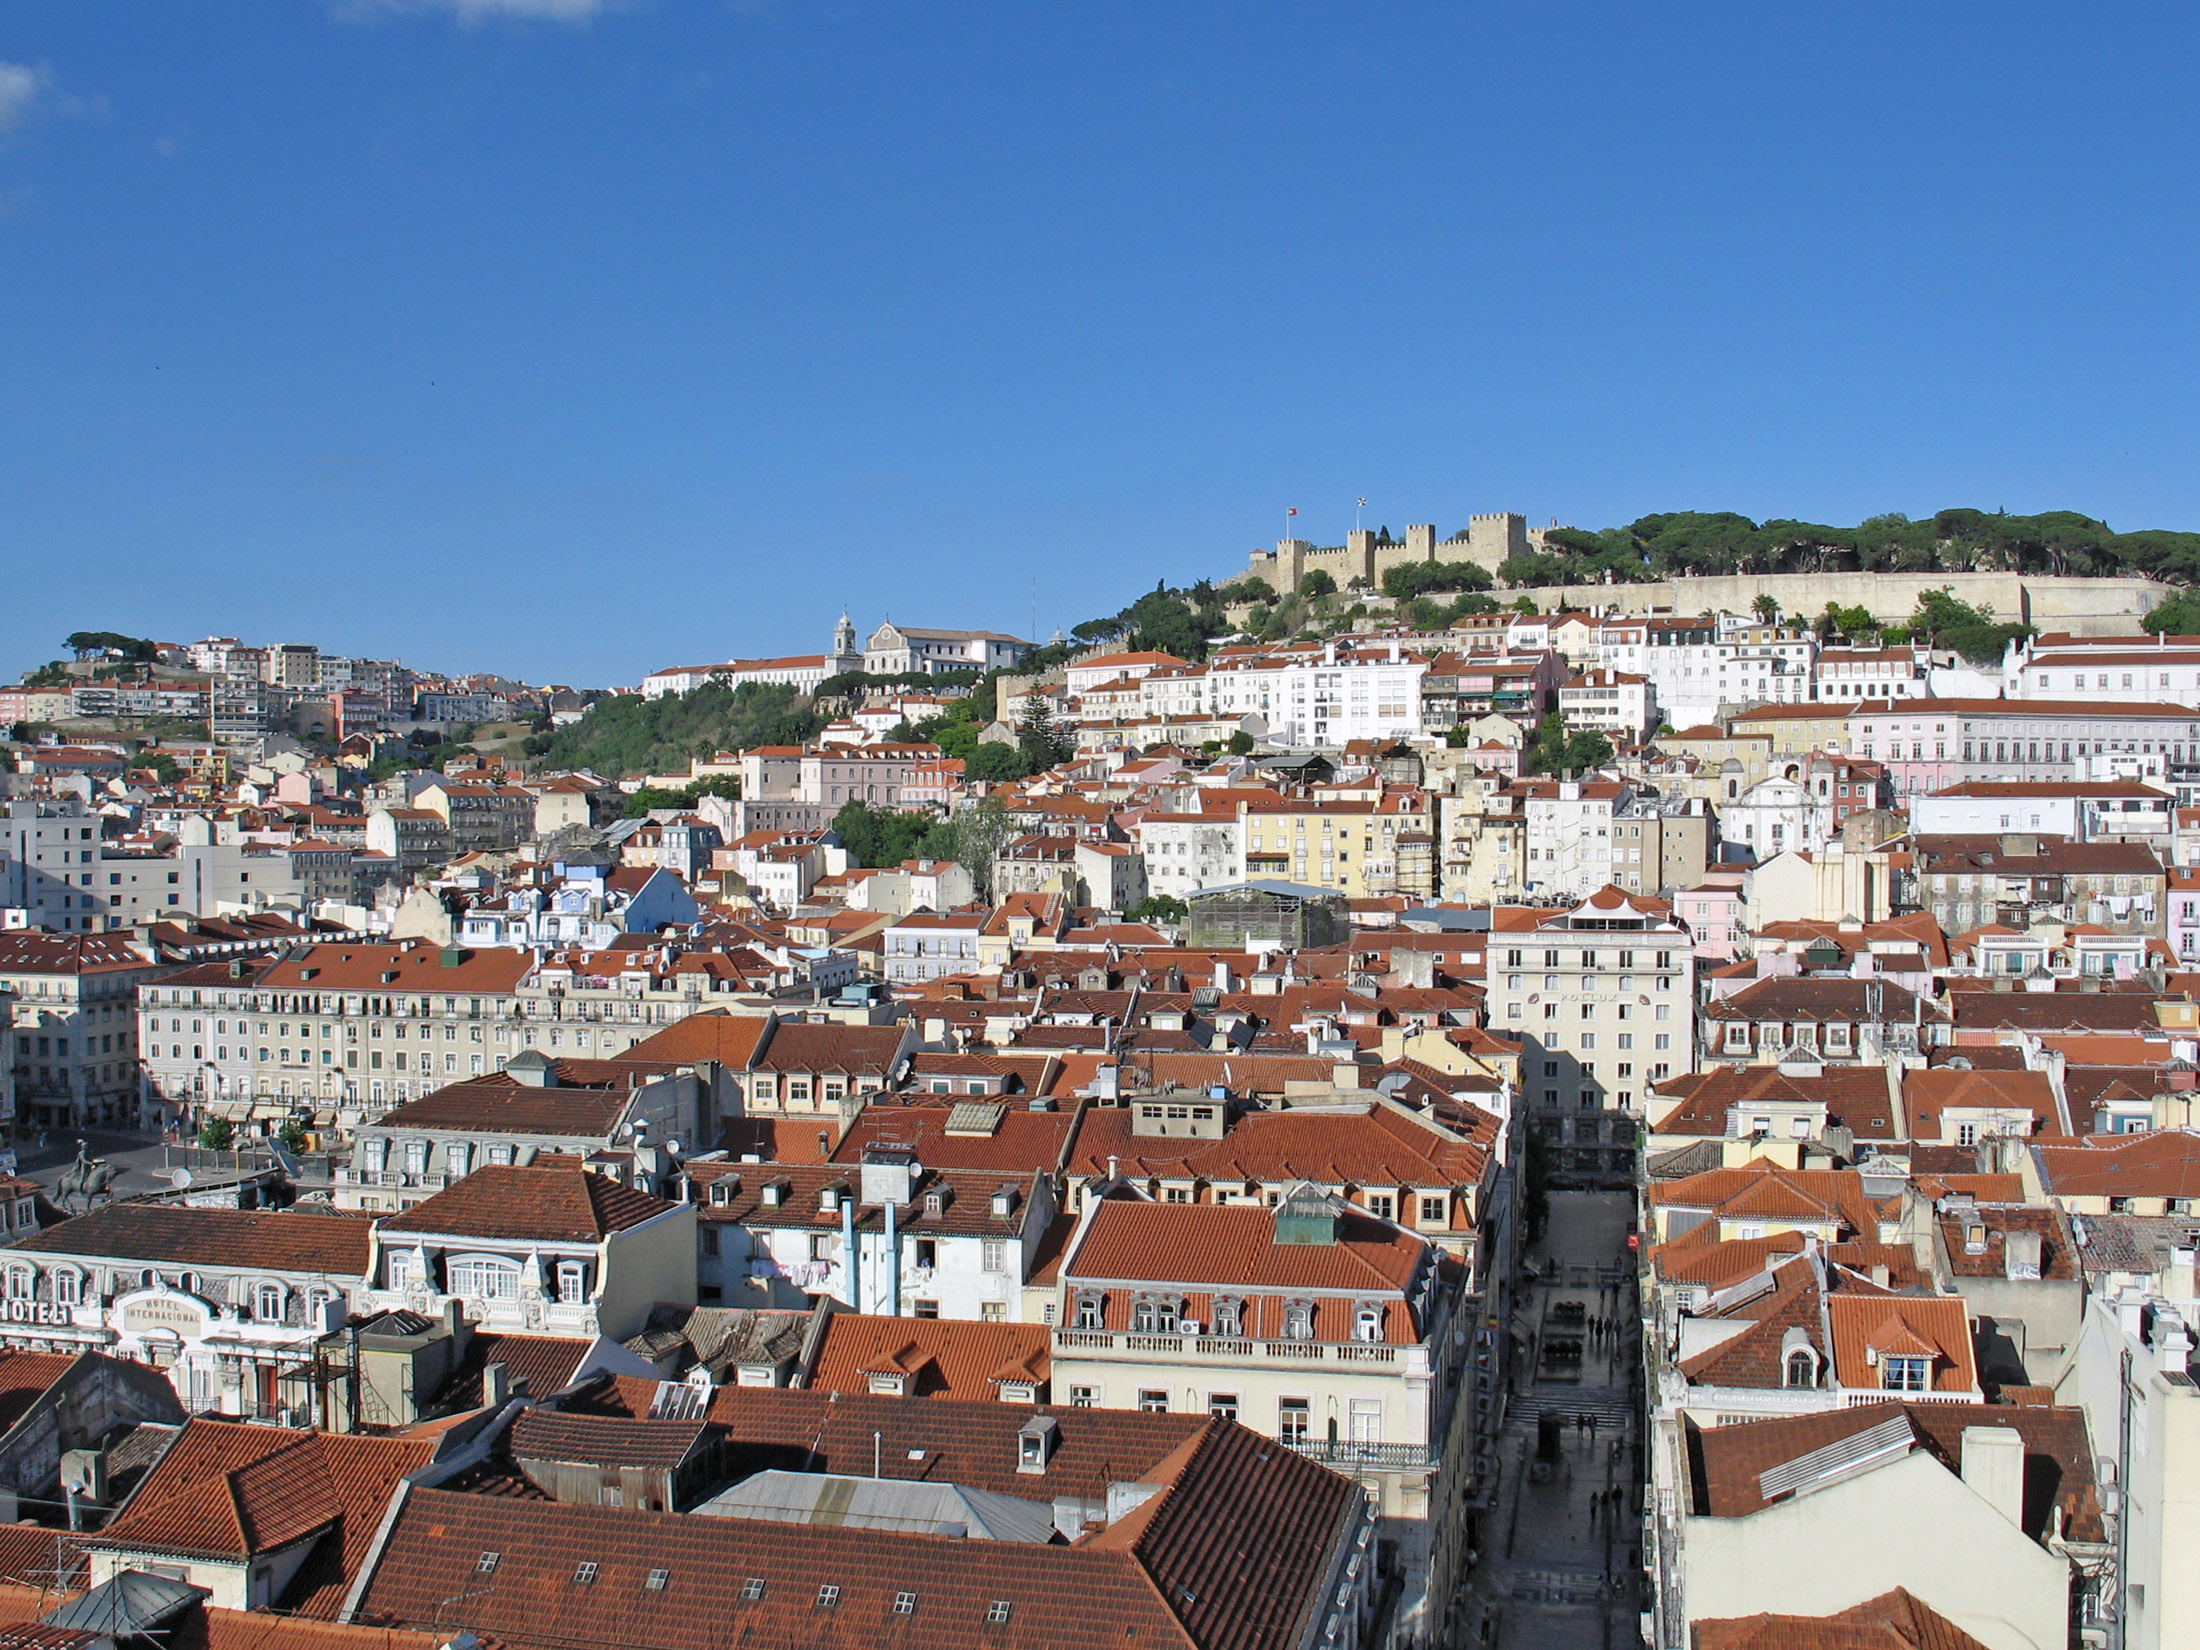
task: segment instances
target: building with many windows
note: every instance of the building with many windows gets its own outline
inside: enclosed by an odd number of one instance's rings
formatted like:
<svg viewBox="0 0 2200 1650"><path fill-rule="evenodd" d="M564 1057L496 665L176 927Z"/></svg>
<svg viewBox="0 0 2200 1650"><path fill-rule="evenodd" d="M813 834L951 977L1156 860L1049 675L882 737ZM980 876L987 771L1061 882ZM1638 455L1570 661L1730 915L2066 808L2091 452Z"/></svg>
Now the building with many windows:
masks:
<svg viewBox="0 0 2200 1650"><path fill-rule="evenodd" d="M486 1330L591 1340L600 1335L622 1340L645 1327L655 1304L695 1305L695 1210L689 1203L661 1200L609 1177L575 1166L490 1165L474 1170L439 1193L376 1225L366 1310L396 1309L435 1319L455 1300L467 1318Z"/></svg>
<svg viewBox="0 0 2200 1650"><path fill-rule="evenodd" d="M1378 1528L1402 1591L1396 1621L1399 1634L1418 1632L1444 1611L1453 1586L1460 1498L1440 1493L1441 1474L1471 1471L1471 1426L1458 1419L1473 1337L1455 1323L1461 1301L1456 1274L1421 1237L1308 1186L1270 1207L1160 1204L1118 1193L1090 1204L1061 1261L1052 1368L1054 1396L1067 1405L1214 1415L1230 1419L1360 1480L1381 1517Z"/></svg>
<svg viewBox="0 0 2200 1650"><path fill-rule="evenodd" d="M119 935L55 934L32 930L0 931L0 1001L6 1004L10 1021L14 1120L29 1128L133 1125L138 1119L137 994L140 984L160 977L162 965Z"/></svg>
<svg viewBox="0 0 2200 1650"><path fill-rule="evenodd" d="M1650 1084L1688 1069L1694 1055L1694 938L1664 902L1606 886L1567 911L1498 908L1489 939L1488 1014L1492 1031L1524 1040L1519 1099L1532 1127L1553 1153L1554 1166L1590 1173L1629 1173Z"/></svg>
<svg viewBox="0 0 2200 1650"><path fill-rule="evenodd" d="M108 1204L0 1247L0 1282L10 1309L0 1316L0 1343L45 1352L101 1351L151 1365L167 1374L190 1411L306 1424L295 1399L282 1391L281 1373L309 1356L313 1342L341 1322L368 1279L373 1223L351 1215L253 1211L125 1202Z"/></svg>

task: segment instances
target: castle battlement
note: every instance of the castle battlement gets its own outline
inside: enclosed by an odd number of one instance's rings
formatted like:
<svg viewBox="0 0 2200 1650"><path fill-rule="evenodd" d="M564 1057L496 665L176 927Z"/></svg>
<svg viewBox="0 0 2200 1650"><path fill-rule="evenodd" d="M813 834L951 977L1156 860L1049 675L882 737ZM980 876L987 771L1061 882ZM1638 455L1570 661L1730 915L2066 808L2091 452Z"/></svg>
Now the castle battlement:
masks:
<svg viewBox="0 0 2200 1650"><path fill-rule="evenodd" d="M1403 540L1385 539L1375 530L1354 528L1344 546L1316 547L1305 539L1280 539L1274 550L1254 549L1242 576L1261 576L1281 593L1295 588L1309 571L1327 571L1343 587L1357 580L1377 589L1390 568L1420 562L1473 563L1492 575L1507 558L1530 551L1530 533L1523 516L1510 512L1472 514L1464 535L1439 541L1433 523L1408 524Z"/></svg>

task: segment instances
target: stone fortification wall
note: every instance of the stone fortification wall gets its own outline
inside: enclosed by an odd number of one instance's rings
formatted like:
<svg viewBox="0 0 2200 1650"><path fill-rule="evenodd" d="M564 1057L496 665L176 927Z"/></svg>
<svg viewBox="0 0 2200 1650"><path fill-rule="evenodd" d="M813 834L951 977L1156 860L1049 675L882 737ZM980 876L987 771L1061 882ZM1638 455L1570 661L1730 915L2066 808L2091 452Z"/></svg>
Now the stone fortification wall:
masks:
<svg viewBox="0 0 2200 1650"><path fill-rule="evenodd" d="M1341 590L1358 578L1376 590L1390 568L1419 562L1472 563L1494 576L1505 559L1541 547L1541 530L1528 529L1524 518L1512 512L1474 514L1463 537L1438 541L1433 524L1409 524L1402 540L1380 541L1375 530L1353 529L1344 546L1318 547L1302 539L1282 539L1274 550L1256 549L1251 554L1244 574L1263 578L1280 593L1295 589L1308 571L1327 571Z"/></svg>
<svg viewBox="0 0 2200 1650"><path fill-rule="evenodd" d="M1787 616L1808 619L1821 615L1829 602L1845 607L1863 607L1878 619L1894 624L1912 615L1920 592L1947 587L1959 599L1989 611L1997 622L2027 622L2041 628L2088 636L2136 633L2143 614L2176 591L2155 580L2128 578L2026 577L2005 573L1858 573L1742 575L1632 584L1539 587L1501 594L1500 600L1528 594L1541 609L1607 607L1631 614L1665 610L1680 614L1710 612L1749 613L1759 595L1771 595Z"/></svg>

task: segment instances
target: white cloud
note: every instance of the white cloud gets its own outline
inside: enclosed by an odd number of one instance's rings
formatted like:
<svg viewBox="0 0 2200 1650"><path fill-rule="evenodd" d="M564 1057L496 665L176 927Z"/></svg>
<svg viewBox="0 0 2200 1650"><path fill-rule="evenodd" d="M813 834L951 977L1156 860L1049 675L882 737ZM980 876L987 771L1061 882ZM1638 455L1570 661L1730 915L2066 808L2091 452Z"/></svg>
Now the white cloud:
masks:
<svg viewBox="0 0 2200 1650"><path fill-rule="evenodd" d="M42 67L0 62L0 132L8 131L20 125L30 117L48 81L47 71Z"/></svg>

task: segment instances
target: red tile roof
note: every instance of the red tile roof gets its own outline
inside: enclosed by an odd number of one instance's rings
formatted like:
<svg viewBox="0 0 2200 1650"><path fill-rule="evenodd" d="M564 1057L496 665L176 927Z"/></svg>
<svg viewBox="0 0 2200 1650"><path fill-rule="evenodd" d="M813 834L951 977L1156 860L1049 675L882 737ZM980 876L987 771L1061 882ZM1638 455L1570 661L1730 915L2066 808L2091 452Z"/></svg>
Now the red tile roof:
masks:
<svg viewBox="0 0 2200 1650"><path fill-rule="evenodd" d="M89 1547L244 1560L333 1528L338 1542L318 1549L284 1592L283 1608L308 1616L333 1617L349 1577L364 1558L399 1478L431 1461L434 1441L295 1432L197 1417L188 1423L110 1525L83 1540Z"/></svg>
<svg viewBox="0 0 2200 1650"><path fill-rule="evenodd" d="M2071 1144L2044 1144L2034 1149L2045 1190L2055 1196L2107 1198L2122 1197L2173 1198L2200 1197L2200 1136L2178 1129L2119 1136L2092 1136Z"/></svg>
<svg viewBox="0 0 2200 1650"><path fill-rule="evenodd" d="M139 1203L107 1204L19 1239L5 1247L42 1253L159 1263L244 1266L273 1271L349 1277L363 1277L368 1266L373 1225L371 1218L346 1214L250 1211Z"/></svg>
<svg viewBox="0 0 2200 1650"><path fill-rule="evenodd" d="M828 1317L807 1387L826 1392L867 1392L872 1374L898 1374L906 1377L905 1394L982 1402L999 1400L1001 1381L1045 1385L1051 1366L1051 1331L1042 1325L890 1317L836 1312Z"/></svg>
<svg viewBox="0 0 2200 1650"><path fill-rule="evenodd" d="M1693 1650L1987 1650L1986 1645L1901 1588L1824 1618L1765 1614L1736 1618L1701 1619L1693 1623Z"/></svg>
<svg viewBox="0 0 2200 1650"><path fill-rule="evenodd" d="M578 1167L493 1165L477 1169L445 1190L382 1222L385 1231L481 1237L512 1241L595 1242L680 1207Z"/></svg>
<svg viewBox="0 0 2200 1650"><path fill-rule="evenodd" d="M1276 1212L1262 1207L1153 1203L1110 1197L1098 1206L1062 1267L1066 1282L1162 1283L1244 1290L1306 1290L1386 1294L1407 1291L1429 1251L1424 1241L1371 1217L1348 1211L1341 1219L1336 1243L1276 1243Z"/></svg>
<svg viewBox="0 0 2200 1650"><path fill-rule="evenodd" d="M747 1067L770 1021L767 1015L736 1015L719 1009L688 1016L628 1049L626 1058L687 1064L708 1059L728 1069L738 1071Z"/></svg>
<svg viewBox="0 0 2200 1650"><path fill-rule="evenodd" d="M1836 1377L1844 1387L1855 1390L1881 1388L1886 1355L1931 1357L1932 1391L1963 1392L1979 1390L1966 1302L1960 1298L1839 1294L1828 1302Z"/></svg>

